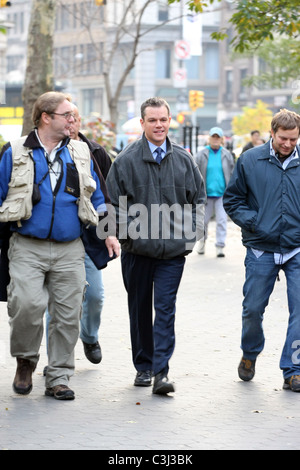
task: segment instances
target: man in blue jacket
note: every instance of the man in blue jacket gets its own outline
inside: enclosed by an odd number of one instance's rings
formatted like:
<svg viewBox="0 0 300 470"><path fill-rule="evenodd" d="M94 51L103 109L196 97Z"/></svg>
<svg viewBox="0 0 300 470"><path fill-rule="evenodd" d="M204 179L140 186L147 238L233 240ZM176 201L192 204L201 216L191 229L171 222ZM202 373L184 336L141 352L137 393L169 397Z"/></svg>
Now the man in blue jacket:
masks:
<svg viewBox="0 0 300 470"><path fill-rule="evenodd" d="M244 295L242 319L242 339L241 346L243 354L238 370L239 376L244 382L254 378L256 359L264 347L263 316L279 272L282 268L286 275L289 312L289 324L280 363L284 378L284 387L300 393L300 361L298 355L300 336L300 292L299 288L300 270L300 149L297 143L300 131L300 116L293 112L283 109L273 117L271 125L271 140L264 145L248 150L238 159L234 172L224 195L224 208L233 221L241 227L243 244L248 248L245 261L246 271L246 278L243 291Z"/></svg>
<svg viewBox="0 0 300 470"><path fill-rule="evenodd" d="M79 322L85 282L84 256L85 251L80 237L83 225L90 224L96 225L100 215L106 208L98 177L93 168L88 147L84 143L69 141L70 125L74 119L71 102L65 94L54 92L49 92L40 96L34 105L32 118L36 127L28 136L11 143L5 150L0 161L0 221L11 223L10 229L13 233L10 239L9 253L10 283L7 290L8 295L7 304L11 330L11 355L17 358L17 369L13 384L14 392L27 395L32 390L32 374L36 367L39 357L39 350L43 333L43 318L47 305L51 316L49 328L49 365L46 378L46 395L61 400L72 400L76 395L67 385L74 370L74 349L78 338ZM110 256L119 249L116 238L108 237L106 243Z"/></svg>

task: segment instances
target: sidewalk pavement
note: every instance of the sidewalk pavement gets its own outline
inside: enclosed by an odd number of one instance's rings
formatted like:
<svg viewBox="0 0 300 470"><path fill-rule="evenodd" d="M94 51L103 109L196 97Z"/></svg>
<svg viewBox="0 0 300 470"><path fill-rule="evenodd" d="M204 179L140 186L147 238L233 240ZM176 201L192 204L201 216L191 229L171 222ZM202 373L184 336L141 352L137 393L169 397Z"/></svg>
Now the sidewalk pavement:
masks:
<svg viewBox="0 0 300 470"><path fill-rule="evenodd" d="M265 316L266 347L258 360L256 376L252 382L246 383L239 380L236 370L241 357L240 342L242 290L244 279L244 260L245 250L241 245L239 229L229 221L228 236L225 258L216 258L214 243L214 222L210 225L206 253L200 256L194 251L188 258L178 296L176 327L176 349L170 364L169 378L176 383L176 393L169 396L153 396L151 387L143 388L132 386L135 374L131 359L127 302L122 280L119 260L112 261L103 272L106 295L100 332L103 360L100 365L93 365L85 358L80 340L76 348L76 372L70 383L76 394L76 400L69 402L62 402L44 396L43 368L47 364L45 338L42 343L40 361L34 375L33 391L27 396L16 395L11 389L15 371L15 361L9 354L9 330L5 302L0 304L0 449L19 450L87 450L130 451L189 452L200 450L243 450L300 449L300 394L282 390L283 379L278 365L287 327L286 283L283 272L276 285Z"/></svg>

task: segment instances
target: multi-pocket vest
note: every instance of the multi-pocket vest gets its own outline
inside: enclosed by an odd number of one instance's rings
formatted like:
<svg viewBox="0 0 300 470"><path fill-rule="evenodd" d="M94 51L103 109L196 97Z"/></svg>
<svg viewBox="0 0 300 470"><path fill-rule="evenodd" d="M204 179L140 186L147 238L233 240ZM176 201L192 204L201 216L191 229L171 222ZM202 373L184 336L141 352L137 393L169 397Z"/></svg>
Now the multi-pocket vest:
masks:
<svg viewBox="0 0 300 470"><path fill-rule="evenodd" d="M34 186L34 163L32 149L23 146L26 136L11 142L13 166L7 196L0 209L0 222L16 222L21 227L21 220L26 220L31 217L33 208L32 197ZM78 217L84 225L93 225L97 226L99 217L91 201L91 197L96 188L96 183L91 174L90 167L91 161L89 148L85 143L75 140L71 140L67 146L78 172L79 178L80 194L77 201L78 209Z"/></svg>

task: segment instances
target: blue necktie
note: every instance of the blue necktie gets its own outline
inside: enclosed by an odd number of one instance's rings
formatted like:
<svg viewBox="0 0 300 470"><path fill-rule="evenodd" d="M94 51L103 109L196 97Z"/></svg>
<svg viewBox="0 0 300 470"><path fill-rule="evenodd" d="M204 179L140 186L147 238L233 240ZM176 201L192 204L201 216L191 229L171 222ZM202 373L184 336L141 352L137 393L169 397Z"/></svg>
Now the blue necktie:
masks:
<svg viewBox="0 0 300 470"><path fill-rule="evenodd" d="M157 147L156 150L157 155L156 157L156 161L159 165L161 163L162 159L162 149L159 147Z"/></svg>

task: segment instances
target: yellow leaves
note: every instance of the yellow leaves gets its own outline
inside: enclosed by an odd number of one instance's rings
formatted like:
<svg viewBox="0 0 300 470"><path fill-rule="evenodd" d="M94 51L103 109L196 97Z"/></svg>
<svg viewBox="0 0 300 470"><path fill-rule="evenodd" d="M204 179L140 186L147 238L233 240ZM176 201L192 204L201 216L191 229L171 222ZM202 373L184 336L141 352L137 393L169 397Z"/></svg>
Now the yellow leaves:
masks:
<svg viewBox="0 0 300 470"><path fill-rule="evenodd" d="M233 118L232 123L232 130L235 135L244 135L249 133L253 130L258 130L262 133L266 133L270 131L270 126L272 118L272 111L268 109L267 104L258 99L254 108L246 107L243 108L243 114L238 115Z"/></svg>
<svg viewBox="0 0 300 470"><path fill-rule="evenodd" d="M292 22L290 26L291 32L294 33L298 32L299 30L299 23L297 24L293 22Z"/></svg>

